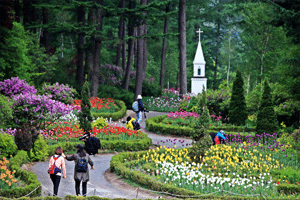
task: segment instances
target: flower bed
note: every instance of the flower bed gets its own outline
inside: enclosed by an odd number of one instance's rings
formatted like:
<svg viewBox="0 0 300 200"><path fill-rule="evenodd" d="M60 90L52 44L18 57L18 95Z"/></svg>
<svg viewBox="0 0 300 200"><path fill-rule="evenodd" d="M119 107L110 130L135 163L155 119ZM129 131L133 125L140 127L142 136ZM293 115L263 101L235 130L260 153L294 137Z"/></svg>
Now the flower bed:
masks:
<svg viewBox="0 0 300 200"><path fill-rule="evenodd" d="M36 175L28 171L21 170L20 167L27 162L27 153L24 151L18 151L17 155L11 159L10 163L11 165L10 167L13 172L15 172L14 175L15 177L19 178L27 184L23 187L19 187L8 189L0 189L0 196L3 197L12 198L16 198L24 196L30 194L28 197L32 197L41 196L41 193L42 189L40 183L37 179Z"/></svg>
<svg viewBox="0 0 300 200"><path fill-rule="evenodd" d="M179 106L179 101L180 103L181 99L179 96L179 92L178 91L173 89L169 90L165 89L160 97L145 97L143 98L144 108L145 106L148 110L155 111L167 112L172 111L177 111Z"/></svg>
<svg viewBox="0 0 300 200"><path fill-rule="evenodd" d="M126 150L132 151L148 149L151 145L152 141L147 135L139 131L135 131L127 129L123 127L113 126L107 126L101 129L97 129L95 126L91 132L91 136L98 137L101 141L101 148L119 151ZM75 150L75 144L80 143L78 138L84 135L84 131L80 129L76 123L72 122L56 122L52 124L50 123L47 129L42 133L47 142L48 142L50 154L54 152L54 146L61 144L67 143L66 148L70 150Z"/></svg>
<svg viewBox="0 0 300 200"><path fill-rule="evenodd" d="M274 174L280 169L286 167L280 161L274 158L272 154L267 154L259 148L251 150L244 146L237 148L233 146L218 145L212 147L206 154L201 164L192 162L188 155L188 149L164 149L150 150L146 152L130 154L126 153L117 155L112 158L111 165L111 170L125 177L138 182L143 185L147 185L150 189L184 195L192 195L214 193L221 195L220 191L235 193L243 195L262 195L271 198L277 198L283 196L287 196L284 193L293 198L299 198L299 194L294 193L299 191L297 184L282 184Z"/></svg>

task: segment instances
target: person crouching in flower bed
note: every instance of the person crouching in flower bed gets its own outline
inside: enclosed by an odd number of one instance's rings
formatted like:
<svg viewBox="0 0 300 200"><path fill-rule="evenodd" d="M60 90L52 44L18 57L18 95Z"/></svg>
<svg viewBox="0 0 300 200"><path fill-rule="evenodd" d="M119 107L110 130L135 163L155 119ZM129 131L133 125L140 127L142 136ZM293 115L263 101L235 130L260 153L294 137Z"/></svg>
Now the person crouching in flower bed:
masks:
<svg viewBox="0 0 300 200"><path fill-rule="evenodd" d="M224 144L225 144L226 137L225 136L224 137L225 133L223 130L219 130L221 131L216 133L212 132L210 133L210 137L211 135L213 145Z"/></svg>

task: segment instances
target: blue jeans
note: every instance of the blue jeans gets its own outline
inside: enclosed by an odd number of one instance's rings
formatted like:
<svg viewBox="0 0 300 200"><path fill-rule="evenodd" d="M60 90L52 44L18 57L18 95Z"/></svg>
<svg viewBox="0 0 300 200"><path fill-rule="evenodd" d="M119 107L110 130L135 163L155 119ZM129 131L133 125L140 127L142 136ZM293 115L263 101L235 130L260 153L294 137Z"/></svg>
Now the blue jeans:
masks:
<svg viewBox="0 0 300 200"><path fill-rule="evenodd" d="M137 114L137 120L139 124L141 123L142 119L142 113L144 112L140 111L135 113Z"/></svg>

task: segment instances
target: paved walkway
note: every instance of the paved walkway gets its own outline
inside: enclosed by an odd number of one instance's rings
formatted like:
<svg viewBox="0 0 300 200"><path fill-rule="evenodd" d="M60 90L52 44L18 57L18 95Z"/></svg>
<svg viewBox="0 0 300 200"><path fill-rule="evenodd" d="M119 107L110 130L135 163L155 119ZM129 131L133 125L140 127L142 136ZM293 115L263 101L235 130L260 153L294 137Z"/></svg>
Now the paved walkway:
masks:
<svg viewBox="0 0 300 200"><path fill-rule="evenodd" d="M90 170L90 180L87 187L87 196L90 196L94 195L102 197L115 198L120 198L135 199L137 196L137 192L135 188L127 184L117 184L118 181L121 182L117 176L108 174L110 166L110 160L114 154L102 154L91 157L94 163L95 170ZM36 174L38 179L41 183L43 187L42 192L42 196L44 197L52 194L53 190L53 185L47 173L48 166L48 162L38 162L32 164L30 171ZM161 143L167 147L173 147L175 143L179 149L183 145L189 144L193 141L187 138L180 138L172 136L168 136L151 133L145 130L145 119L141 121L142 131L148 134L148 135L152 140L154 144ZM67 195L75 195L75 183L73 177L74 165L74 161L66 161L66 167L67 175L66 179L62 179L59 187L58 196L63 197ZM160 195L153 193L139 191L138 199L145 199L149 198L154 199L158 198ZM146 112L147 118L165 114L167 113L155 112L149 111L151 112L147 113ZM111 122L111 124L122 126L125 126L120 122ZM135 113L129 110L127 114L131 116L135 116Z"/></svg>

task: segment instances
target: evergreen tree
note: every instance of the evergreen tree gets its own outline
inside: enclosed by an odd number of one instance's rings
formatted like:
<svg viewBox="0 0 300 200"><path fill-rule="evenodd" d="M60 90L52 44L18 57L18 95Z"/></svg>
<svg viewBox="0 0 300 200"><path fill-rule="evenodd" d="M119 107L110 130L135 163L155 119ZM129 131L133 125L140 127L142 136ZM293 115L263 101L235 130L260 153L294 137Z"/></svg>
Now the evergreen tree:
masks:
<svg viewBox="0 0 300 200"><path fill-rule="evenodd" d="M207 99L205 89L203 85L203 88L201 96L199 101L198 102L198 108L200 116L196 122L194 126L194 132L192 136L192 138L196 141L197 141L204 137L204 133L205 131L209 126L210 119L209 112L207 106Z"/></svg>
<svg viewBox="0 0 300 200"><path fill-rule="evenodd" d="M246 106L244 92L244 84L242 76L240 71L238 69L233 85L232 93L230 102L229 111L229 119L230 123L237 125L245 125L245 122L247 118Z"/></svg>
<svg viewBox="0 0 300 200"><path fill-rule="evenodd" d="M264 84L264 90L261 102L258 113L257 120L257 125L256 130L258 134L267 133L273 133L277 131L278 129L277 124L277 120L273 106L272 98L271 93L271 89L268 83L265 79Z"/></svg>
<svg viewBox="0 0 300 200"><path fill-rule="evenodd" d="M80 127L82 129L84 129L84 131L88 131L92 129L91 124L92 120L91 109L91 104L89 99L90 95L89 85L88 81L85 81L81 94L81 100L82 98L81 105L81 111L79 115Z"/></svg>

